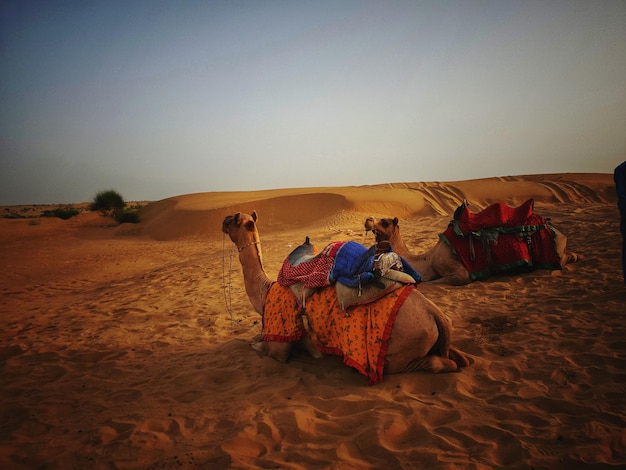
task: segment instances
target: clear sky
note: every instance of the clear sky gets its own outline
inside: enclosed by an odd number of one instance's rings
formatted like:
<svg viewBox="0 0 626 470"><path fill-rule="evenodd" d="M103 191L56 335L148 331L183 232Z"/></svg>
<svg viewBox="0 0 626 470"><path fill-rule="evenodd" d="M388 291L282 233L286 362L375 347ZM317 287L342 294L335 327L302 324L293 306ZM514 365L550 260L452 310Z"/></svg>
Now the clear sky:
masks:
<svg viewBox="0 0 626 470"><path fill-rule="evenodd" d="M99 190L115 189L127 200L156 200L187 193L320 186L341 186L413 181L452 181L485 177L540 173L589 172L610 173L626 156L626 0L369 1L365 0L133 1L1 0L0 11L0 204L64 203L90 201Z"/></svg>

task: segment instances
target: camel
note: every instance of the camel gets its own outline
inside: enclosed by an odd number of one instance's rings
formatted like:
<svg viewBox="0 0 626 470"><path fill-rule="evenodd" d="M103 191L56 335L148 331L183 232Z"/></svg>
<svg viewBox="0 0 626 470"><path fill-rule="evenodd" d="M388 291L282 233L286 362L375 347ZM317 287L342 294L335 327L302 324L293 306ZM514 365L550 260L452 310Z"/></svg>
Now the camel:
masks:
<svg viewBox="0 0 626 470"><path fill-rule="evenodd" d="M377 243L387 241L391 244L393 251L406 260L422 277L421 282L435 281L451 285L460 286L472 282L468 271L446 243L441 240L430 250L423 254L415 255L410 252L401 236L398 217L377 219L369 216L365 221L365 230L373 232Z"/></svg>
<svg viewBox="0 0 626 470"><path fill-rule="evenodd" d="M450 331L450 323L438 307L414 288L398 311L389 342L383 370L387 374L405 373L415 371L426 371L435 373L452 372L469 365L469 360L463 353L451 346ZM245 290L255 311L263 316L266 297L273 282L266 273L263 266L259 233L257 227L258 214L254 210L251 215L238 212L224 219L222 228L237 248L244 278ZM282 362L287 362L294 342L262 341L251 346L261 355L265 355ZM303 346L315 357L321 357L309 337L305 334ZM313 330L310 335L316 335ZM331 286L325 288L335 288Z"/></svg>
<svg viewBox="0 0 626 470"><path fill-rule="evenodd" d="M430 281L457 286L461 286L471 283L472 279L469 272L448 244L440 239L434 247L425 253L417 255L410 252L401 236L398 217L377 219L373 217L368 217L364 224L366 232L371 231L375 234L376 242L388 241L396 253L407 261L422 277L422 281ZM579 259L577 254L566 251L567 237L553 227L556 234L555 239L557 252L561 253L560 258L561 268L568 263L575 262Z"/></svg>

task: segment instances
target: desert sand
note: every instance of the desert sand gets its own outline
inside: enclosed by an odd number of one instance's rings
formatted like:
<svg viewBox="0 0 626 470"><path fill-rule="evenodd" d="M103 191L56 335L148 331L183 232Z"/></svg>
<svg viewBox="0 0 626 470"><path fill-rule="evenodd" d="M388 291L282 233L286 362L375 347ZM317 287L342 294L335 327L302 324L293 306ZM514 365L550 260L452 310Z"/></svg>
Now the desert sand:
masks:
<svg viewBox="0 0 626 470"><path fill-rule="evenodd" d="M612 174L557 174L507 177L444 183L398 183L374 186L189 194L150 203L141 210L141 223L117 225L99 214L86 212L70 219L0 219L0 404L0 469L278 468L283 469L491 469L625 468L626 462L626 292L620 264L621 237ZM459 287L423 282L417 288L443 310L453 323L452 343L471 357L472 365L458 373L385 375L381 383L368 387L366 379L335 356L316 359L296 351L286 365L256 354L249 344L261 333L261 320L246 297L237 252L221 231L222 219L232 213L258 211L264 268L273 279L288 253L308 237L320 248L335 240L355 240L369 246L375 242L362 228L366 216L398 216L408 248L417 253L432 248L464 197L474 213L496 201L516 206L532 196L537 211L568 236L568 247L582 258L560 270L496 277Z"/></svg>

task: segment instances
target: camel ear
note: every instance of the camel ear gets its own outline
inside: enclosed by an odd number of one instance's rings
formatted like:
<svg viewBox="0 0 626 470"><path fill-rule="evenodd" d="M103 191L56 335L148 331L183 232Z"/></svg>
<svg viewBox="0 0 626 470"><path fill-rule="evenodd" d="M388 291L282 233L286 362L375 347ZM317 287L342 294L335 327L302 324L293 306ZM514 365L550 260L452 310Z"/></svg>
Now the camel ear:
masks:
<svg viewBox="0 0 626 470"><path fill-rule="evenodd" d="M233 222L237 225L241 224L240 223L240 220L241 212L237 212L233 217Z"/></svg>
<svg viewBox="0 0 626 470"><path fill-rule="evenodd" d="M257 213L254 209L251 215L252 219L256 222L258 217L257 214Z"/></svg>
<svg viewBox="0 0 626 470"><path fill-rule="evenodd" d="M222 229L222 230L224 233L228 233L228 228L232 222L233 220L233 216L226 216L223 222Z"/></svg>
<svg viewBox="0 0 626 470"><path fill-rule="evenodd" d="M399 221L397 217L396 216L393 220L394 227L395 226L397 226Z"/></svg>

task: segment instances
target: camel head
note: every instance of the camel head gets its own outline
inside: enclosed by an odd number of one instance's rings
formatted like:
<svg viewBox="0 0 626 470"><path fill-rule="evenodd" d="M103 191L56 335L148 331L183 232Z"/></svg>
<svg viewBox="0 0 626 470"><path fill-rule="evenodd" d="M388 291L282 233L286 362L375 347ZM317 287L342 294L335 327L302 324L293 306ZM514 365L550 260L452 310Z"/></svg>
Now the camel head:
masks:
<svg viewBox="0 0 626 470"><path fill-rule="evenodd" d="M222 229L223 233L228 234L237 247L244 247L252 241L257 241L257 235L256 222L258 218L256 211L253 211L251 215L245 214L238 212L225 218L222 225Z"/></svg>
<svg viewBox="0 0 626 470"><path fill-rule="evenodd" d="M377 219L373 217L368 217L364 224L366 232L371 231L374 233L377 244L382 241L387 241L391 239L394 233L399 228L398 223L399 221L397 217L393 218L387 218Z"/></svg>

